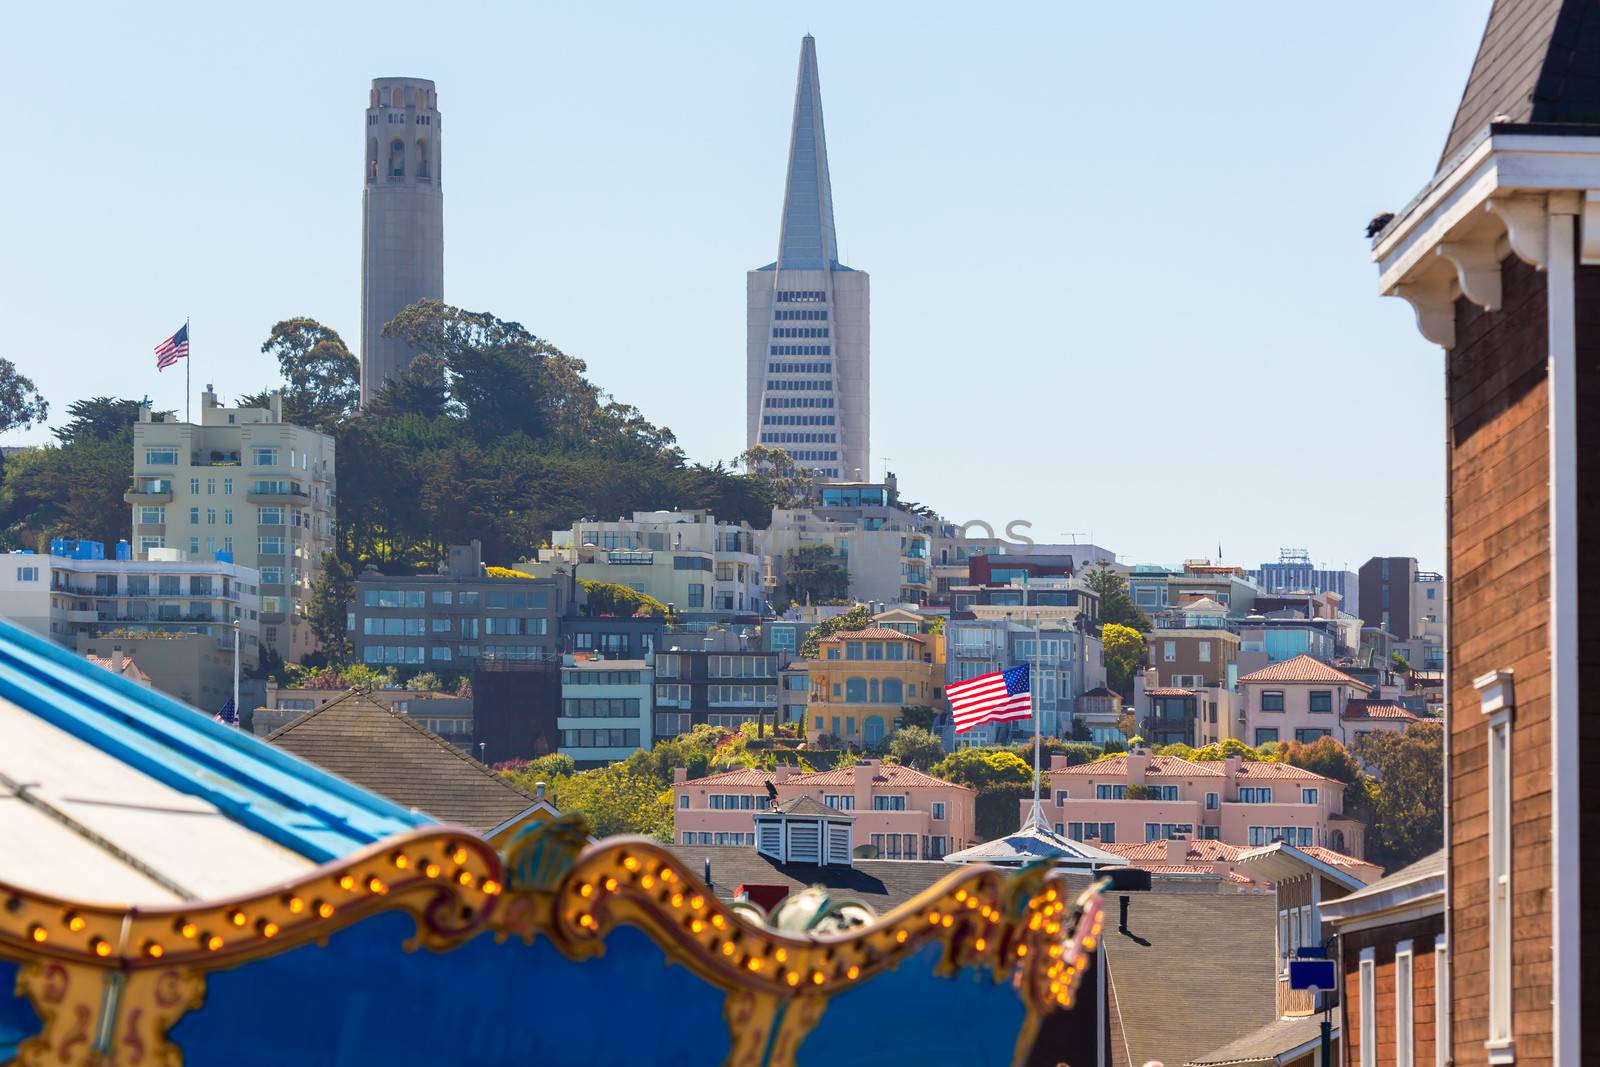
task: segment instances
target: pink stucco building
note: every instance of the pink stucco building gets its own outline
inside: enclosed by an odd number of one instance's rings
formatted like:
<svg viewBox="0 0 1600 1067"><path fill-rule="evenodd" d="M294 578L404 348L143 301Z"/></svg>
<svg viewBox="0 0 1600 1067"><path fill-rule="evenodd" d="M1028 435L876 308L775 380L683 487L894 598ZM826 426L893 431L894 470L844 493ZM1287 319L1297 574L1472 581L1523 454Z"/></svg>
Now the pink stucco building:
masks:
<svg viewBox="0 0 1600 1067"><path fill-rule="evenodd" d="M680 767L674 785L674 836L680 844L755 845L754 813L770 808L770 782L780 803L804 796L853 815L855 845L877 845L879 859L936 859L975 843L975 791L904 766L866 759L851 767L803 774L785 766L774 770L738 769L689 780Z"/></svg>
<svg viewBox="0 0 1600 1067"><path fill-rule="evenodd" d="M1348 747L1361 735L1376 730L1401 730L1419 718L1398 704L1367 699L1372 688L1351 676L1304 653L1239 677L1238 717L1241 726L1236 735L1252 746L1274 741L1312 743L1323 736L1330 736Z"/></svg>
<svg viewBox="0 0 1600 1067"><path fill-rule="evenodd" d="M1069 768L1061 756L1052 757L1046 815L1059 831L1071 839L1110 844L1126 844L1179 838L1219 840L1232 845L1259 847L1282 839L1298 846L1319 846L1360 859L1364 850L1364 825L1342 814L1344 784L1287 764L1242 761L1238 756L1211 762L1150 755L1146 749Z"/></svg>

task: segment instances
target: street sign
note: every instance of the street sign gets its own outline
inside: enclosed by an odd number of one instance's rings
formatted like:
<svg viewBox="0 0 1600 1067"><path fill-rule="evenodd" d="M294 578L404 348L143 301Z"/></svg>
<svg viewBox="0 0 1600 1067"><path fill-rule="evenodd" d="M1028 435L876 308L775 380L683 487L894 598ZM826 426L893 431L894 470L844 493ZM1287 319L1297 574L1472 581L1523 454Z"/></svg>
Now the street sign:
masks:
<svg viewBox="0 0 1600 1067"><path fill-rule="evenodd" d="M1324 959L1294 959L1289 962L1289 986L1293 990L1332 991L1336 986L1335 970L1333 961Z"/></svg>

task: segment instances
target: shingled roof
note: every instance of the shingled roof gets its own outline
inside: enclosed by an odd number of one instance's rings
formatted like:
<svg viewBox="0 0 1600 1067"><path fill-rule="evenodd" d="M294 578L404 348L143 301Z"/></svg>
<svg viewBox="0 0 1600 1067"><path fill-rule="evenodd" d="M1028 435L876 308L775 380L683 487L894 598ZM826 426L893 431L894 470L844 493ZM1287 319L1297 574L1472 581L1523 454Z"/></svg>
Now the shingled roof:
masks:
<svg viewBox="0 0 1600 1067"><path fill-rule="evenodd" d="M1495 0L1440 161L1440 171L1492 122L1555 124L1600 124L1600 0Z"/></svg>
<svg viewBox="0 0 1600 1067"><path fill-rule="evenodd" d="M269 734L265 740L369 790L438 819L488 833L532 809L539 801L407 716L375 700L359 690L353 690Z"/></svg>
<svg viewBox="0 0 1600 1067"><path fill-rule="evenodd" d="M1240 677L1238 681L1242 683L1283 682L1327 683L1351 686L1370 693L1372 687L1351 676L1312 657L1303 653L1281 662L1275 663Z"/></svg>

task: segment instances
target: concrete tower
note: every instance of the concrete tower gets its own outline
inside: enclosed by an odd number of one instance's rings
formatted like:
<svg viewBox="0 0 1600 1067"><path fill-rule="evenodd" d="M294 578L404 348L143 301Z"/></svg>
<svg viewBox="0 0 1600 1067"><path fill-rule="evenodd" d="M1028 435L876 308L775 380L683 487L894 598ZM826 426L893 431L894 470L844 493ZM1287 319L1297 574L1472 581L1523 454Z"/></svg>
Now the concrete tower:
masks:
<svg viewBox="0 0 1600 1067"><path fill-rule="evenodd" d="M777 261L747 274L747 443L780 447L823 480L869 480L869 358L870 310L869 275L839 263L814 39L808 35L802 40L785 195Z"/></svg>
<svg viewBox="0 0 1600 1067"><path fill-rule="evenodd" d="M382 337L383 326L408 305L424 298L443 298L441 131L434 82L413 78L374 78L366 116L363 202L361 400L365 405L387 380L405 368L415 353L399 340Z"/></svg>

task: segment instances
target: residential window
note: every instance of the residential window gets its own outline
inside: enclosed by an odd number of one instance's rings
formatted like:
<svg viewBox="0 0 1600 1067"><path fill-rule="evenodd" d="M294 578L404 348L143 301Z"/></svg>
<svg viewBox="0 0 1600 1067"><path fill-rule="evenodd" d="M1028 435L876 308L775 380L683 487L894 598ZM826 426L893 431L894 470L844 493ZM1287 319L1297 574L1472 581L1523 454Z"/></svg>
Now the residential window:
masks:
<svg viewBox="0 0 1600 1067"><path fill-rule="evenodd" d="M1316 788L1305 788L1301 789L1302 797L1301 803L1308 805L1315 805L1319 803L1319 790Z"/></svg>
<svg viewBox="0 0 1600 1067"><path fill-rule="evenodd" d="M1328 690L1312 690L1309 695L1309 708L1310 712L1331 713L1333 709L1333 692Z"/></svg>
<svg viewBox="0 0 1600 1067"><path fill-rule="evenodd" d="M1176 641L1172 640L1163 640L1163 662L1174 662L1177 658L1177 648Z"/></svg>
<svg viewBox="0 0 1600 1067"><path fill-rule="evenodd" d="M1238 798L1240 803L1268 804L1272 803L1272 787L1263 787L1241 786L1238 791Z"/></svg>
<svg viewBox="0 0 1600 1067"><path fill-rule="evenodd" d="M1450 1016L1451 992L1447 940L1443 934L1436 936L1434 951L1434 985L1435 1023L1434 1032L1436 1055L1436 1067L1445 1067L1452 1062Z"/></svg>
<svg viewBox="0 0 1600 1067"><path fill-rule="evenodd" d="M1218 810L1220 798L1218 793L1214 792L1208 792L1205 796L1205 808L1208 810Z"/></svg>
<svg viewBox="0 0 1600 1067"><path fill-rule="evenodd" d="M1096 800L1112 799L1118 800L1125 799L1126 785L1122 784L1115 784L1101 783L1096 785Z"/></svg>
<svg viewBox="0 0 1600 1067"><path fill-rule="evenodd" d="M1199 662L1212 662L1212 642L1208 640L1198 642Z"/></svg>
<svg viewBox="0 0 1600 1067"><path fill-rule="evenodd" d="M27 567L18 567L16 571L17 582L35 582L39 581L39 577L40 569L34 565Z"/></svg>
<svg viewBox="0 0 1600 1067"><path fill-rule="evenodd" d="M226 508L223 510L224 520L224 525L233 525L234 513L232 508Z"/></svg>
<svg viewBox="0 0 1600 1067"><path fill-rule="evenodd" d="M1283 691L1269 691L1262 691L1260 702L1262 711L1275 712L1281 712L1285 710L1285 695Z"/></svg>
<svg viewBox="0 0 1600 1067"><path fill-rule="evenodd" d="M1063 806L1069 798L1069 791L1065 790L1059 790L1055 792L1055 802L1057 806Z"/></svg>
<svg viewBox="0 0 1600 1067"><path fill-rule="evenodd" d="M705 585L701 583L689 583L687 587L688 603L688 608L703 608L705 604Z"/></svg>
<svg viewBox="0 0 1600 1067"><path fill-rule="evenodd" d="M166 521L164 506L140 506L139 511L140 515L139 522L144 525L164 525Z"/></svg>
<svg viewBox="0 0 1600 1067"><path fill-rule="evenodd" d="M145 448L145 465L176 465L178 461L178 451L176 447L160 446Z"/></svg>
<svg viewBox="0 0 1600 1067"><path fill-rule="evenodd" d="M223 483L223 495L233 495L233 478L224 478Z"/></svg>
<svg viewBox="0 0 1600 1067"><path fill-rule="evenodd" d="M1488 795L1489 965L1488 1044L1491 1049L1509 1047L1512 1042L1512 951L1513 939L1512 856L1511 684L1508 677L1496 676L1496 681L1479 689L1484 712L1490 715L1487 743Z"/></svg>
<svg viewBox="0 0 1600 1067"><path fill-rule="evenodd" d="M932 819L936 821L943 821L946 817L946 806L945 802L934 801L931 806L932 810Z"/></svg>
<svg viewBox="0 0 1600 1067"><path fill-rule="evenodd" d="M1295 733L1295 740L1302 744L1313 744L1323 737L1332 735L1329 729L1313 728L1296 728Z"/></svg>
<svg viewBox="0 0 1600 1067"><path fill-rule="evenodd" d="M1255 731L1255 738L1254 743L1256 747L1269 742L1277 742L1279 739L1279 731L1275 728L1257 728Z"/></svg>
<svg viewBox="0 0 1600 1067"><path fill-rule="evenodd" d="M854 796L848 794L824 795L823 801L827 806L836 810L847 811L854 809Z"/></svg>
<svg viewBox="0 0 1600 1067"><path fill-rule="evenodd" d="M878 811L906 811L906 795L878 795L873 797L872 809Z"/></svg>
<svg viewBox="0 0 1600 1067"><path fill-rule="evenodd" d="M1412 942L1407 940L1399 943L1396 948L1395 964L1395 1067L1414 1067L1413 992L1413 959Z"/></svg>
<svg viewBox="0 0 1600 1067"><path fill-rule="evenodd" d="M276 466L278 462L279 451L275 448L257 447L252 450L252 464L256 466Z"/></svg>

